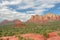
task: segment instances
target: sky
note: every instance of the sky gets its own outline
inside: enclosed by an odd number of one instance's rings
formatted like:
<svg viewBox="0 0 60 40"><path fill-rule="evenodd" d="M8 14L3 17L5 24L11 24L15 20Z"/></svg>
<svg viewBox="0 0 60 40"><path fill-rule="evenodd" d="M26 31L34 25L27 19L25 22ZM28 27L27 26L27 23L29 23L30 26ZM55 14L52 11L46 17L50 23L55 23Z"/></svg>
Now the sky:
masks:
<svg viewBox="0 0 60 40"><path fill-rule="evenodd" d="M37 15L35 14L41 15L48 14L46 13L51 13L55 14L60 15L60 0L0 0L0 21L7 19L8 20L20 19L22 21L27 21L30 17L31 19L31 15Z"/></svg>

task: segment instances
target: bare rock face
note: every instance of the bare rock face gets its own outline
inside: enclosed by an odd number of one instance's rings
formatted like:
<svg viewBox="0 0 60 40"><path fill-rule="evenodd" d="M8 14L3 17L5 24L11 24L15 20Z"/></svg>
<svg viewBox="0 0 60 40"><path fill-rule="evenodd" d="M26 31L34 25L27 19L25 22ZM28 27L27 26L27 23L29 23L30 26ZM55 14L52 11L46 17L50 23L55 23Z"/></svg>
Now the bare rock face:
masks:
<svg viewBox="0 0 60 40"><path fill-rule="evenodd" d="M49 13L51 14L46 14L45 17L47 17L47 20L51 20L52 21L56 20L60 20L60 16L55 14L53 14Z"/></svg>
<svg viewBox="0 0 60 40"><path fill-rule="evenodd" d="M38 23L42 23L43 21L43 16L35 15L31 17L27 22Z"/></svg>
<svg viewBox="0 0 60 40"><path fill-rule="evenodd" d="M54 14L47 14L44 16L46 16L48 20L57 20L57 18L58 16Z"/></svg>
<svg viewBox="0 0 60 40"><path fill-rule="evenodd" d="M57 16L56 19L59 20L60 20L60 16Z"/></svg>
<svg viewBox="0 0 60 40"><path fill-rule="evenodd" d="M60 20L60 16L54 14L48 13L50 14L42 15L32 15L31 18L26 22L37 23L44 23L50 21Z"/></svg>

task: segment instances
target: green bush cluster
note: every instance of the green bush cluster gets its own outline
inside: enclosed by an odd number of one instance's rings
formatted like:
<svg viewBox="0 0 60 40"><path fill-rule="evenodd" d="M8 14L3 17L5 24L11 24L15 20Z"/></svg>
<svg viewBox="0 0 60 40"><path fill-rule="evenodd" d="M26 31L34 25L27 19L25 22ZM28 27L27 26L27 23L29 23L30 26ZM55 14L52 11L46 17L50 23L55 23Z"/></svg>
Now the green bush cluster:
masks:
<svg viewBox="0 0 60 40"><path fill-rule="evenodd" d="M8 25L0 25L0 37L5 36L13 36L14 35L19 36L20 34L31 33L44 34L42 35L47 36L47 33L51 32L58 31L60 30L60 21L55 21L53 22L49 22L44 24L40 24L30 23L22 23L26 25L25 26L24 28L20 27L15 27L13 26L12 28L12 24L10 25L6 24ZM20 39L21 39L21 38L20 37ZM22 37L22 39L23 39L23 38Z"/></svg>

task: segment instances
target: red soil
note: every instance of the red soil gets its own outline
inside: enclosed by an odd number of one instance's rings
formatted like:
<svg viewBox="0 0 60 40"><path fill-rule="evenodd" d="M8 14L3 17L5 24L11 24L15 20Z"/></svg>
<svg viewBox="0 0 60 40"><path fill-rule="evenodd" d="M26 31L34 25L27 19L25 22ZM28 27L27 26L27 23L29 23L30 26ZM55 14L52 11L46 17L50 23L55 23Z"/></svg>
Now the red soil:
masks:
<svg viewBox="0 0 60 40"><path fill-rule="evenodd" d="M1 37L0 40L18 40L18 37L14 36L9 36L5 37Z"/></svg>
<svg viewBox="0 0 60 40"><path fill-rule="evenodd" d="M44 36L39 34L22 34L21 37L25 38L29 38L35 40L44 40Z"/></svg>
<svg viewBox="0 0 60 40"><path fill-rule="evenodd" d="M35 40L44 40L45 39L43 35L31 33L32 34L29 33L27 34L21 34L20 36L24 38L27 38ZM48 33L47 36L46 40L60 40L60 37L57 33L59 32L50 32L52 33ZM19 40L18 37L14 36L9 36L5 37L1 37L0 40L2 39L3 40Z"/></svg>
<svg viewBox="0 0 60 40"><path fill-rule="evenodd" d="M55 32L51 32L53 33L48 33L48 38L51 37L55 37L60 36Z"/></svg>
<svg viewBox="0 0 60 40"><path fill-rule="evenodd" d="M47 40L60 40L60 36L56 33L58 32L51 32L53 33L48 33L48 37Z"/></svg>
<svg viewBox="0 0 60 40"><path fill-rule="evenodd" d="M60 40L60 39L59 35L58 37L55 37L47 38L47 40Z"/></svg>

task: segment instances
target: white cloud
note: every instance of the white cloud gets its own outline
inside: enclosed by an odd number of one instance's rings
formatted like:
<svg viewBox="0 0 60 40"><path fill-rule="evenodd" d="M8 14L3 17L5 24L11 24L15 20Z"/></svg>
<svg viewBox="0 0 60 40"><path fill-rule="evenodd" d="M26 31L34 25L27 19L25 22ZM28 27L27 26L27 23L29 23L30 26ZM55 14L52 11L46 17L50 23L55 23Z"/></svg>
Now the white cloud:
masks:
<svg viewBox="0 0 60 40"><path fill-rule="evenodd" d="M44 4L40 6L43 8L51 8L55 6L56 5L50 4Z"/></svg>
<svg viewBox="0 0 60 40"><path fill-rule="evenodd" d="M14 20L15 19L19 19L23 21L25 20L25 21L31 17L31 15L39 14L42 15L43 13L43 11L48 11L44 9L46 8L50 8L54 7L56 3L60 3L60 0L9 0L11 1L7 0L5 0L1 3L0 4L0 18L5 19ZM32 11L28 11L26 12L31 14L29 14L18 12L17 12L14 10L6 9L9 8L5 5L17 5L19 7L16 9L20 10L18 9L23 9L32 8L36 10ZM23 3L27 5L22 5Z"/></svg>
<svg viewBox="0 0 60 40"><path fill-rule="evenodd" d="M27 14L18 12L12 11L10 10L5 8L1 8L0 11L0 18L2 18L4 20L5 19L9 20L20 19L21 21L25 21L30 18L31 14Z"/></svg>
<svg viewBox="0 0 60 40"><path fill-rule="evenodd" d="M42 15L44 13L42 12L46 10L35 10L35 14L39 14Z"/></svg>
<svg viewBox="0 0 60 40"><path fill-rule="evenodd" d="M16 0L8 1L6 0L1 3L3 5L8 5L17 4L21 3L22 0Z"/></svg>
<svg viewBox="0 0 60 40"><path fill-rule="evenodd" d="M20 8L20 6L16 9L23 9L32 8L34 6L32 5L28 5L26 6L21 6Z"/></svg>

